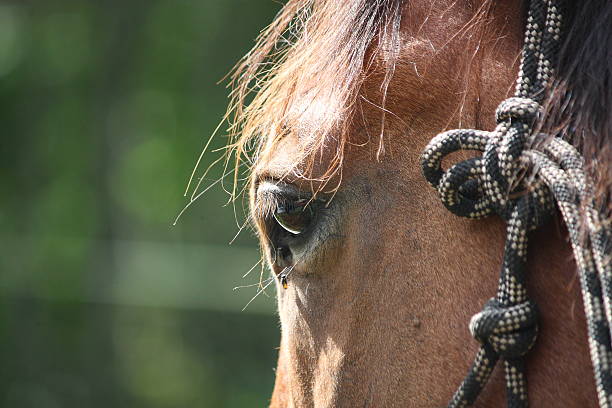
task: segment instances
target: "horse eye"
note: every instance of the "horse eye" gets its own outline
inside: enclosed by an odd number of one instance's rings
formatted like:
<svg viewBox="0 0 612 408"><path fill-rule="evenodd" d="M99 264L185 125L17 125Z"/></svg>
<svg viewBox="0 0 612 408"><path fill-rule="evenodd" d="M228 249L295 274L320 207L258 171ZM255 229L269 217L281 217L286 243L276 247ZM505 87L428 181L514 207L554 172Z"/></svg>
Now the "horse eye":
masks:
<svg viewBox="0 0 612 408"><path fill-rule="evenodd" d="M274 217L279 226L291 234L298 235L302 233L310 224L314 216L314 212L307 200L300 200L283 207L279 207L274 214Z"/></svg>

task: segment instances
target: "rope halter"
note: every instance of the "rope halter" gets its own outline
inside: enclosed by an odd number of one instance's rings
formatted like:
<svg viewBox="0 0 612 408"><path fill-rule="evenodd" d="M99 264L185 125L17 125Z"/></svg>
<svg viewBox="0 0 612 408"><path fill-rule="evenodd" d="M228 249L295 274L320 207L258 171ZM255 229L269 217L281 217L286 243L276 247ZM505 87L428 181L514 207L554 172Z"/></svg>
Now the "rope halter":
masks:
<svg viewBox="0 0 612 408"><path fill-rule="evenodd" d="M482 344L463 382L449 403L448 407L467 407L473 404L486 383L499 359L503 359L506 382L507 406L519 408L528 406L527 382L523 357L535 343L537 332L537 306L527 297L526 272L528 233L543 225L553 214L556 202L568 229L579 273L588 327L589 343L600 407L612 407L612 350L610 326L612 319L612 268L607 252L611 234L609 226L602 223L591 198L591 189L584 171L583 159L574 147L562 139L534 132L534 124L542 114L541 104L554 73L553 68L559 48L562 27L561 0L531 0L529 7L525 38L515 96L501 102L496 113L497 126L493 132L469 129L456 129L445 132L432 139L422 154L421 163L425 177L438 191L442 203L454 214L473 219L483 218L495 213L507 221L506 240L497 293L470 322L470 332ZM461 150L481 151L482 156L459 162L444 172L441 161L449 154ZM581 204L586 216L580 215ZM586 238L580 233L586 229ZM585 218L588 225L582 225Z"/></svg>

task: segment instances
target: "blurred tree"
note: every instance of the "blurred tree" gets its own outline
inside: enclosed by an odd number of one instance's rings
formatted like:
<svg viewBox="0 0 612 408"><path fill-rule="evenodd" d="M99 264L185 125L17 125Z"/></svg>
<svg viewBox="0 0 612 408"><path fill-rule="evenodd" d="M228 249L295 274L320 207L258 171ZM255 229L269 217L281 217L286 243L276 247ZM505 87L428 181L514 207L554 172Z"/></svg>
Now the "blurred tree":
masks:
<svg viewBox="0 0 612 408"><path fill-rule="evenodd" d="M258 289L254 287L232 292L233 287L259 281L259 267L244 280L240 278L258 259L257 244L248 229L239 235L233 247L227 246L238 230L232 206L224 206L228 198L220 185L212 189L186 212L175 228L171 222L186 203L182 192L201 148L225 111L227 90L216 83L251 46L260 29L270 21L281 6L273 1L232 0L146 0L90 2L74 0L0 0L0 119L4 135L0 149L0 340L0 406L23 408L72 407L240 407L265 405L271 390L278 337L273 298L262 295L243 312L239 312ZM210 184L222 176L222 168L215 168L206 182ZM219 152L204 155L204 166L216 159ZM213 150L226 142L221 136L213 141ZM243 217L238 204L238 225Z"/></svg>

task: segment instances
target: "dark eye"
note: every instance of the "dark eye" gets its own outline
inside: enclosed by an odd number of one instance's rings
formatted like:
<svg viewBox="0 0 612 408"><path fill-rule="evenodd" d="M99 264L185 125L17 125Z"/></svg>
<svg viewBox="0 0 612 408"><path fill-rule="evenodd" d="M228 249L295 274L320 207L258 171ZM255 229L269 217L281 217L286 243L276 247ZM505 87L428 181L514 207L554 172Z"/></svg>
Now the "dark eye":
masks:
<svg viewBox="0 0 612 408"><path fill-rule="evenodd" d="M309 200L304 199L292 202L278 208L274 214L274 218L281 227L292 234L297 235L303 232L310 224L314 215L313 207L309 204Z"/></svg>

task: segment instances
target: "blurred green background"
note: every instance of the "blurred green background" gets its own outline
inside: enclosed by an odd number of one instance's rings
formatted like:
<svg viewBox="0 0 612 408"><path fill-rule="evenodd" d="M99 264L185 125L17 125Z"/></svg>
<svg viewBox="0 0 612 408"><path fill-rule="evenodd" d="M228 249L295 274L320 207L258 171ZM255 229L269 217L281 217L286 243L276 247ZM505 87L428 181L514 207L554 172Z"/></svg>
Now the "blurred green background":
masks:
<svg viewBox="0 0 612 408"><path fill-rule="evenodd" d="M241 278L260 258L252 231L245 230L229 245L243 219L242 203L237 203L238 222L220 183L189 209L174 228L171 223L188 200L182 194L198 154L225 111L228 90L216 83L251 46L259 31L270 22L282 5L271 0L0 0L0 222L0 406L13 408L98 407L265 407L271 393L279 334L273 290L254 301L244 312L240 311L256 292L256 286L234 291L235 286L253 284L259 281L259 269ZM208 176L209 184L222 175L220 166ZM205 155L204 166L219 156L219 152ZM219 136L212 148L223 146L225 139Z"/></svg>

